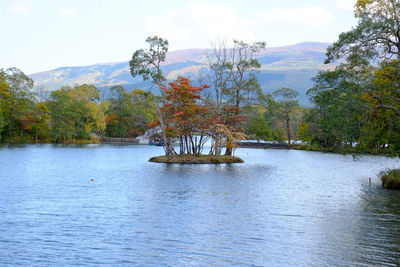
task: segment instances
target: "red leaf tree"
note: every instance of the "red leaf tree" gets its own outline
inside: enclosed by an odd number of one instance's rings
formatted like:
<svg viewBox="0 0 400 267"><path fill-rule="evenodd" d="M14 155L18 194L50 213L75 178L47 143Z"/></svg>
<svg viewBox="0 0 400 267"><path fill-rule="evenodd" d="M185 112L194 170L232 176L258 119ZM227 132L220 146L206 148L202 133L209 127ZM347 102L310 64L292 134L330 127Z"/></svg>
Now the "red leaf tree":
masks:
<svg viewBox="0 0 400 267"><path fill-rule="evenodd" d="M161 108L168 122L168 136L172 138L179 138L180 154L189 154L196 155L201 154L204 145L208 138L209 123L207 119L208 117L208 107L199 104L200 96L202 90L209 87L208 85L203 85L199 87L192 86L189 79L182 77L178 77L176 81L169 83L169 88L162 88L164 92L165 100L164 104Z"/></svg>
<svg viewBox="0 0 400 267"><path fill-rule="evenodd" d="M201 101L201 92L210 86L206 85L198 86L193 86L188 78L178 77L176 81L169 83L169 87L162 87L163 97L163 106L159 109L163 115L163 121L168 125L166 128L166 135L168 139L177 139L179 142L179 154L198 155L202 153L204 145L210 138L213 140L209 154L216 155L221 155L222 147L226 147L226 155L232 155L233 151L236 147L236 141L246 138L241 128L241 123L244 119L239 108L235 106L226 104L219 109L215 105L212 101ZM158 125L158 121L152 125ZM176 154L175 149L172 153Z"/></svg>

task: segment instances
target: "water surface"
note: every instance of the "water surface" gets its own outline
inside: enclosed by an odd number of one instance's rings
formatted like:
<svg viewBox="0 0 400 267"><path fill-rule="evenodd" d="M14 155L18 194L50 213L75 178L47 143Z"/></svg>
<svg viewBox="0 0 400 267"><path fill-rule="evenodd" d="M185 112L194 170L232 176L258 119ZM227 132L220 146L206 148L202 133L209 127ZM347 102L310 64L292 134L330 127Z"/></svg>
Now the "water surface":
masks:
<svg viewBox="0 0 400 267"><path fill-rule="evenodd" d="M314 152L278 150L240 149L236 153L247 163L234 165L167 165L147 162L148 158L163 153L160 147L96 145L81 146L30 145L26 146L0 148L0 266L36 266L91 265L189 266L193 265L226 266L395 266L400 263L400 193L387 191L381 188L377 175L382 169L400 166L399 160L373 156L354 157ZM372 186L367 182L371 176Z"/></svg>

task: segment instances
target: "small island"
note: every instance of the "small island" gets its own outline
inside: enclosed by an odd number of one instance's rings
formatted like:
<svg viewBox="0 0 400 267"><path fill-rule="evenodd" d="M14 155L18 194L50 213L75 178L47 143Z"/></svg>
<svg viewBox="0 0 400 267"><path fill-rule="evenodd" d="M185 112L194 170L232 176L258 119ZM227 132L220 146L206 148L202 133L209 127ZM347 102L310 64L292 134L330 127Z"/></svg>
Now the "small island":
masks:
<svg viewBox="0 0 400 267"><path fill-rule="evenodd" d="M154 124L159 130L160 143L164 149L166 155L150 158L149 162L176 164L220 164L243 163L242 159L233 155L234 151L237 147L237 141L246 137L242 130L239 126L241 121L240 110L232 106L228 105L223 105L223 113L219 110L210 108L201 102L200 92L208 86L204 85L198 87L192 86L189 79L182 77L178 77L176 81L169 83L169 88L163 87L163 104L159 109L159 119ZM211 141L210 150L207 154L201 154L207 141ZM174 150L179 145L179 154ZM222 154L224 148L224 154Z"/></svg>
<svg viewBox="0 0 400 267"><path fill-rule="evenodd" d="M237 147L237 142L247 138L243 128L244 117L241 109L243 97L241 90L229 90L217 86L213 87L216 99L210 98L209 94L201 94L203 90L212 86L201 84L195 87L188 78L180 76L174 81L165 86L166 78L160 66L165 59L168 48L168 40L154 36L146 39L150 49L142 49L135 51L129 63L131 75L135 77L140 76L145 80L149 80L160 89L161 94L155 104L157 118L149 127L158 129L158 136L166 155L150 158L149 162L180 164L205 164L244 163L242 159L234 156L234 151ZM265 42L258 42L251 45L236 41L234 43L236 52L231 55L235 59L230 67L223 66L224 73L230 70L229 83L250 86L250 78L246 75L255 68L261 68L254 55L265 48ZM209 141L210 149L208 153L202 155L205 144ZM225 94L231 94L231 99L227 99ZM179 152L174 151L179 143ZM237 71L243 75L232 75ZM216 66L219 62L214 62L210 65Z"/></svg>
<svg viewBox="0 0 400 267"><path fill-rule="evenodd" d="M225 155L218 156L212 155L196 155L198 156L190 155L174 155L172 156L163 156L153 157L148 160L151 162L159 163L180 164L223 164L240 163L244 163L244 162L241 158L233 156Z"/></svg>

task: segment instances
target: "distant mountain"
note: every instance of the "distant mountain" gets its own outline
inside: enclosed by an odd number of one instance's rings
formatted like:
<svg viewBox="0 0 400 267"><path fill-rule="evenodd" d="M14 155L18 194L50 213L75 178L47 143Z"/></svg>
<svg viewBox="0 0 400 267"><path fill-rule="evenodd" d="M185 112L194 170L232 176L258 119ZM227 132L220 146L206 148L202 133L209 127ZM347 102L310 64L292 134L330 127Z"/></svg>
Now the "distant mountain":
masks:
<svg viewBox="0 0 400 267"><path fill-rule="evenodd" d="M259 79L262 89L266 94L284 86L300 91L300 102L304 105L309 104L305 92L313 85L311 79L319 71L330 67L323 64L325 57L325 52L330 43L307 42L294 45L279 47L273 47L267 48L261 53L257 57L262 66L260 71L257 75ZM75 67L63 67L48 71L37 73L30 75L36 85L48 90L53 90L58 89L62 86L87 83L96 85L101 87L117 85L122 85L129 89L140 88L151 90L149 84L143 82L141 78L132 78L129 69L128 61L123 62L96 64L95 65ZM162 67L168 79L172 80L179 76L187 76L195 79L199 74L201 70L206 70L204 63L205 58L213 52L211 49L188 49L184 50L168 52L166 60Z"/></svg>

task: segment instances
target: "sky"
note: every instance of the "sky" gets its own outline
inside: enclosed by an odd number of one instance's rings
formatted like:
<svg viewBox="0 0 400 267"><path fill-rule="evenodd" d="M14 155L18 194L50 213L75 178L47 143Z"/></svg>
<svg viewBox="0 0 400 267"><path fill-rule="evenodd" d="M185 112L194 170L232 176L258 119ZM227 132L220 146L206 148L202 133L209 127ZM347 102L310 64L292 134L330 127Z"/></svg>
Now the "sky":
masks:
<svg viewBox="0 0 400 267"><path fill-rule="evenodd" d="M195 0L147 0L26 0L0 0L0 68L16 67L28 74L54 69L63 66L83 66L98 63L128 61L135 50L146 47L145 37L156 35L168 39L170 51L191 48L206 48L217 39L238 39L246 42L265 41L268 47L290 45L306 41L331 42L336 41L340 33L349 30L357 24L352 12L355 0Z"/></svg>

